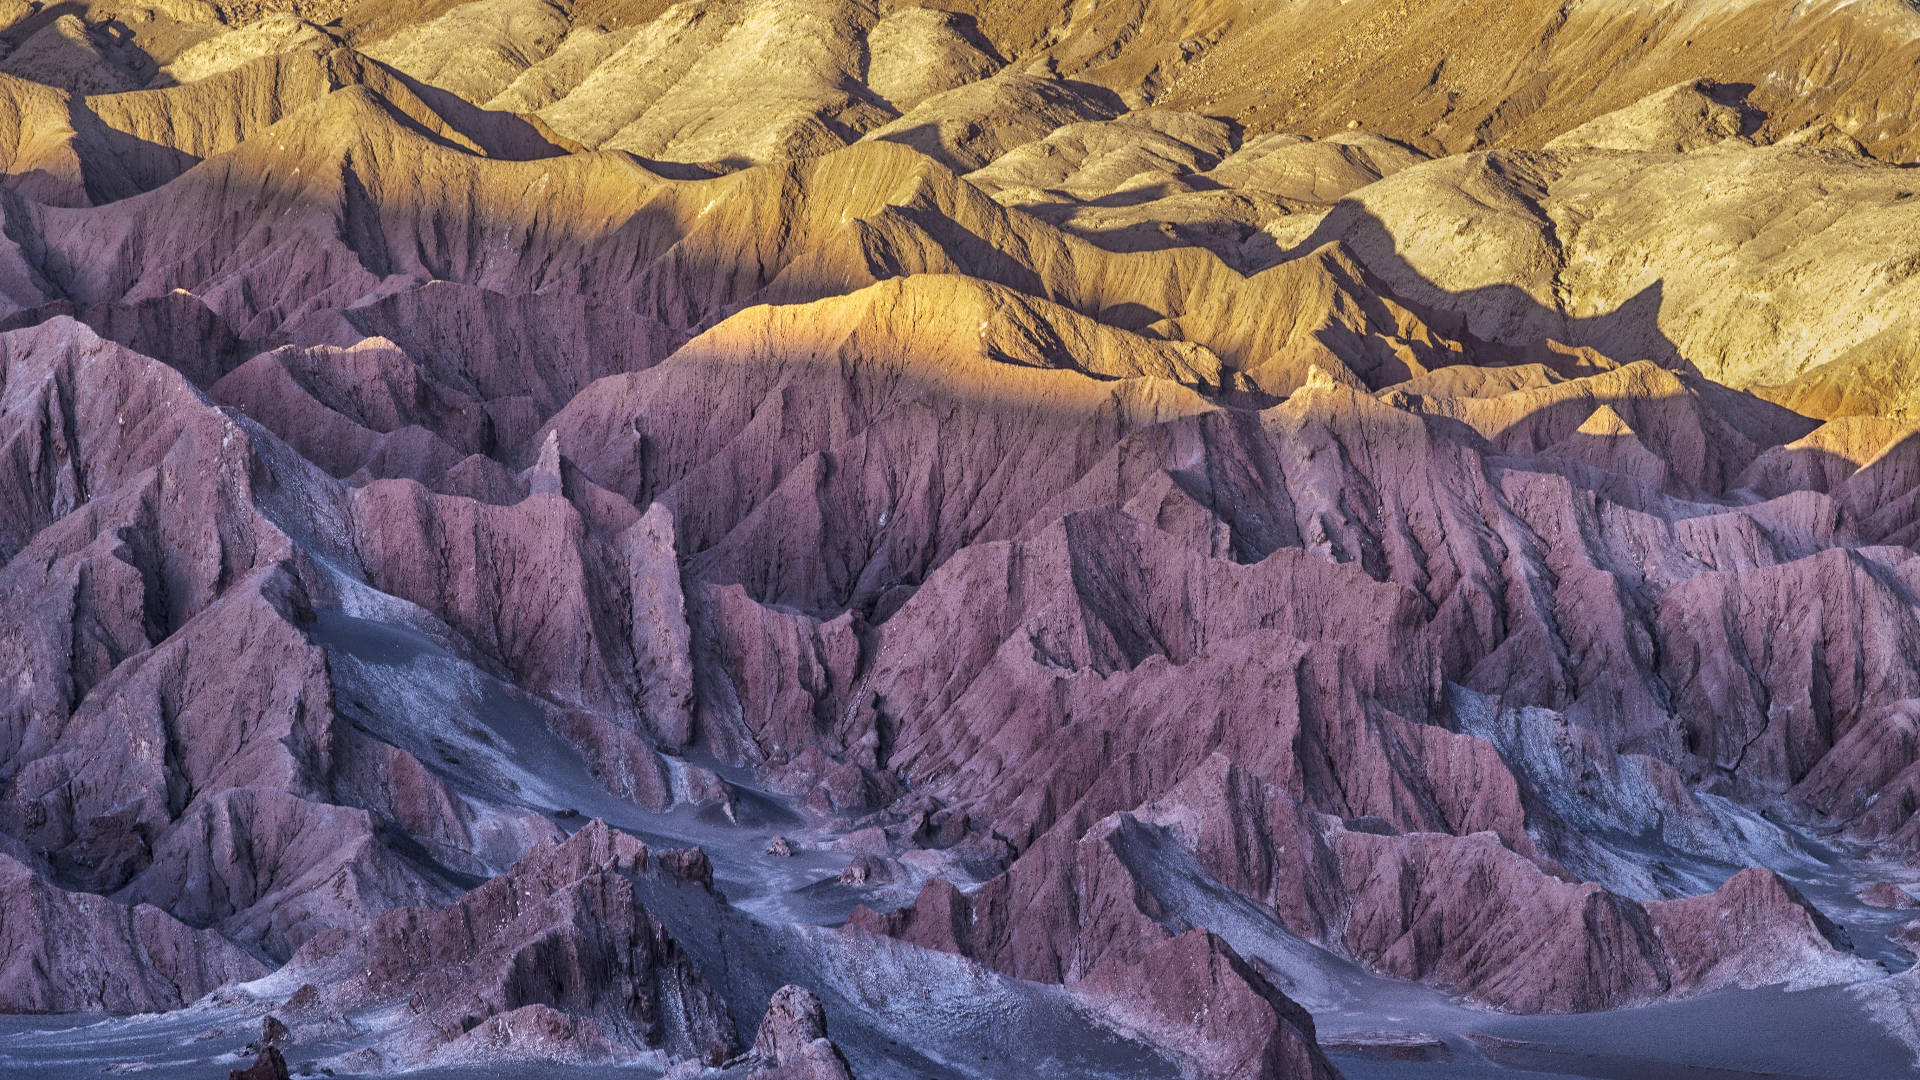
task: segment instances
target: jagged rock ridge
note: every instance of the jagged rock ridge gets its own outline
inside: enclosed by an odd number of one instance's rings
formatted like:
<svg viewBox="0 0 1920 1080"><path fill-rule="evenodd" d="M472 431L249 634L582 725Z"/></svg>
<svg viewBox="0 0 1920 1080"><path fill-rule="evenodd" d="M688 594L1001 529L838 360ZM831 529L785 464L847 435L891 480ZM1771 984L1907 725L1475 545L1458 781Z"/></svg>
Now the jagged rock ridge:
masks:
<svg viewBox="0 0 1920 1080"><path fill-rule="evenodd" d="M1920 18L1887 5L1431 5L1393 35L1366 35L1389 5L1035 7L804 1L0 5L0 790L0 1007L207 1016L206 1056L270 1014L288 1037L220 1067L398 1070L533 1058L722 1076L994 1076L1045 1053L1060 1076L1334 1077L1323 1047L1496 1047L1493 1013L1555 1015L1805 989L1860 1029L1914 1037L1901 898L1920 881L1920 482L1910 421L1914 250L1904 74L1881 66L1840 87L1828 61L1870 44L1902 57ZM1879 1034L1836 1048L1856 1076L1888 1070ZM1614 1071L1712 1064L1660 1045ZM1366 1001L1416 1000L1381 1021Z"/></svg>

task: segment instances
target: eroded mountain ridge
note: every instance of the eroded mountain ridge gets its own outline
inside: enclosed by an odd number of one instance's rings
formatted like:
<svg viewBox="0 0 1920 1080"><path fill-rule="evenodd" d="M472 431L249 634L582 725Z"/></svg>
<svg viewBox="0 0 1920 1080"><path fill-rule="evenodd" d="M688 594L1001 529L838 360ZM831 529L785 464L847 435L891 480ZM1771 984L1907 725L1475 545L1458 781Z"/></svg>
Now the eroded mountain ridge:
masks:
<svg viewBox="0 0 1920 1080"><path fill-rule="evenodd" d="M142 1053L178 1075L224 1067L239 1042L352 1074L536 1059L735 1076L1330 1076L1406 1055L1506 1072L1582 1060L1797 1074L1775 1045L1596 1049L1553 1027L1519 1038L1498 1017L1761 1000L1784 984L1844 1037L1810 1045L1856 1076L1911 1068L1920 877L1920 445L1912 417L1916 222L1904 57L1920 22L1903 4L1749 4L1397 5L895 5L819 0L700 3L180 3L0 5L0 304L0 891L0 1008L22 1013L152 1013L194 1035ZM20 1030L0 1063L43 1068L59 1037ZM1414 55L1445 55L1415 92L1362 76L1416 70Z"/></svg>

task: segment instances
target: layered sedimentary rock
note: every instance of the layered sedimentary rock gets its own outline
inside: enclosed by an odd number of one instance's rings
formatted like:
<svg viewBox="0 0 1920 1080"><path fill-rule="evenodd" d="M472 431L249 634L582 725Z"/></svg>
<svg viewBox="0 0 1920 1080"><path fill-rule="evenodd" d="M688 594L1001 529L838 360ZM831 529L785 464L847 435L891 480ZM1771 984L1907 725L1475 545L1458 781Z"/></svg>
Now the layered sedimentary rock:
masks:
<svg viewBox="0 0 1920 1080"><path fill-rule="evenodd" d="M138 20L100 4L0 10L0 883L0 1005L27 1012L201 1010L276 1021L350 1071L549 1057L738 1076L992 1075L964 1045L993 1027L1071 1076L1332 1077L1316 1009L1356 1045L1353 994L1418 983L1446 999L1409 1020L1472 1034L1480 1014L1595 1011L1768 987L1860 984L1883 1019L1906 1007L1898 912L1920 840L1920 486L1907 379L1914 238L1903 127L1910 80L1885 61L1841 87L1833 64L1916 23L1889 5L1433 7L1376 36L1386 5L959 7L785 1L165 4ZM1778 33L1731 51L1763 16Z"/></svg>

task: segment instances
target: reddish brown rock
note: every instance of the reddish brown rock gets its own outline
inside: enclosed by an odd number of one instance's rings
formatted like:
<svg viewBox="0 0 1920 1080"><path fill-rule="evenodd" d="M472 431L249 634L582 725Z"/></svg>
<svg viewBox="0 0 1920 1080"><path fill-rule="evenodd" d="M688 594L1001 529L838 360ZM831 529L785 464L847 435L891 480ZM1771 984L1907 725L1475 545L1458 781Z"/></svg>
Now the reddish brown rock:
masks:
<svg viewBox="0 0 1920 1080"><path fill-rule="evenodd" d="M760 788L810 814L824 850L860 851L846 885L943 871L910 907L853 923L1092 995L1205 1073L1317 1071L1307 1023L1219 939L1186 929L1166 873L1211 879L1284 929L1373 969L1513 1011L1606 1008L1729 986L1858 978L1841 935L1775 874L1749 869L1707 893L1715 868L1796 856L1794 838L1756 806L1891 860L1920 851L1920 456L1895 417L1824 426L1697 375L1912 337L1834 283L1903 289L1906 180L1832 132L1761 150L1722 85L1693 82L1534 153L1435 160L1362 131L1314 141L1127 102L1181 89L1141 70L1208 72L1213 38L1168 43L1125 12L1048 35L1049 17L926 15L774 3L679 26L599 3L355 13L296 47L177 86L89 96L0 77L0 459L0 838L21 912L2 991L24 1007L135 1009L166 1005L293 953L336 1001L298 1005L314 1031L358 1005L418 1005L369 1068L521 1057L724 1056L731 1020L692 960L732 946L646 909L638 882L693 904L741 868L723 841L645 860L602 827L554 845L553 801L700 805L699 830L779 816ZM76 86L127 86L135 51L62 13L21 24L6 66ZM738 70L825 76L765 131L744 99L667 134L657 100L698 94L707 50ZM340 49L347 39L478 94L587 124L574 91L619 83L630 97L596 154ZM1738 224L1670 252L1609 237L1656 176ZM1829 412L1899 390L1833 374L1798 380L1776 397ZM678 145L748 153L695 166L632 157ZM765 1069L835 1069L815 1036ZM1021 54L1094 78L1133 80L1126 102ZM1839 298L1819 319L1779 307L1793 294ZM62 918L87 929L94 956L56 939ZM1222 1001L1218 1016L1183 1014L1178 992ZM606 791L564 793L577 758ZM1817 249L1785 234L1827 217ZM769 46L802 25L816 50ZM833 872L809 857L761 873Z"/></svg>
<svg viewBox="0 0 1920 1080"><path fill-rule="evenodd" d="M600 711L628 729L644 732L669 745L683 745L690 737L691 673L687 656L686 621L678 574L672 566L672 532L660 515L639 521L616 539L593 534L576 509L557 494L537 494L512 507L499 507L433 493L416 484L393 481L372 484L356 493L357 545L371 581L384 590L427 607L532 686L571 704ZM607 603L615 595L626 601L620 608Z"/></svg>
<svg viewBox="0 0 1920 1080"><path fill-rule="evenodd" d="M1231 1080L1333 1080L1339 1075L1319 1052L1311 1017L1207 930L1194 930L1170 939L1131 959L1114 958L1102 963L1077 985L1080 991L1098 1002L1122 1023L1195 1063L1200 1075Z"/></svg>
<svg viewBox="0 0 1920 1080"><path fill-rule="evenodd" d="M1869 885L1857 891L1856 895L1862 902L1874 907L1893 910L1904 910L1920 907L1920 897L1916 897L1909 888L1895 883L1882 881Z"/></svg>
<svg viewBox="0 0 1920 1080"><path fill-rule="evenodd" d="M818 998L805 988L787 985L775 991L747 1056L750 1068L747 1075L758 1080L852 1080L852 1074L840 1052L828 1037L824 1011Z"/></svg>
<svg viewBox="0 0 1920 1080"><path fill-rule="evenodd" d="M711 889L713 882L713 870L711 861L702 849L701 848L669 849L659 852L656 856L662 870L681 880Z"/></svg>
<svg viewBox="0 0 1920 1080"><path fill-rule="evenodd" d="M260 1036L248 1045L261 1049L279 1049L289 1044L291 1037L290 1031L285 1024L276 1017L269 1015L262 1019ZM294 1002L289 1001L297 1007L300 1003Z"/></svg>
<svg viewBox="0 0 1920 1080"><path fill-rule="evenodd" d="M1732 986L1748 987L1778 983L1809 984L1863 975L1864 962L1843 953L1850 945L1844 932L1813 907L1793 886L1768 869L1750 868L1733 876L1715 892L1704 896L1647 904L1648 913L1670 960L1672 984L1678 990L1703 991Z"/></svg>
<svg viewBox="0 0 1920 1080"><path fill-rule="evenodd" d="M1429 982L1501 1008L1527 1012L1611 1009L1667 995L1798 980L1819 983L1860 977L1871 965L1846 953L1845 938L1777 876L1758 868L1741 873L1712 895L1644 905L1595 885L1558 879L1485 833L1467 837L1351 831L1216 755L1155 803L1102 822L1075 841L1057 830L1027 850L1002 877L965 896L943 881L931 881L912 905L886 916L857 911L852 925L972 957L1024 978L1078 983L1103 964L1125 963L1169 937L1151 883L1138 877L1136 852L1172 840L1192 852L1198 866L1237 892L1256 900L1293 933L1333 947L1393 976Z"/></svg>
<svg viewBox="0 0 1920 1080"><path fill-rule="evenodd" d="M1920 919L1908 921L1889 932L1890 939L1910 954L1920 956Z"/></svg>
<svg viewBox="0 0 1920 1080"><path fill-rule="evenodd" d="M374 918L364 935L318 937L291 961L296 970L342 980L327 993L342 1007L405 1002L411 1018L385 1040L395 1054L415 1062L464 1060L492 1055L594 1059L662 1048L672 1057L719 1063L735 1046L725 1004L666 930L640 905L632 875L654 873L646 846L596 820L564 842L536 847L506 872L442 908L394 908Z"/></svg>
<svg viewBox="0 0 1920 1080"><path fill-rule="evenodd" d="M0 1009L10 1012L146 1012L180 1008L230 981L258 978L267 968L215 932L193 929L151 905L128 906L93 894L64 892L47 883L33 868L0 854L0 970Z"/></svg>
<svg viewBox="0 0 1920 1080"><path fill-rule="evenodd" d="M289 1080L290 1074L281 1052L275 1047L267 1047L260 1050L255 1062L247 1068L231 1070L228 1080Z"/></svg>

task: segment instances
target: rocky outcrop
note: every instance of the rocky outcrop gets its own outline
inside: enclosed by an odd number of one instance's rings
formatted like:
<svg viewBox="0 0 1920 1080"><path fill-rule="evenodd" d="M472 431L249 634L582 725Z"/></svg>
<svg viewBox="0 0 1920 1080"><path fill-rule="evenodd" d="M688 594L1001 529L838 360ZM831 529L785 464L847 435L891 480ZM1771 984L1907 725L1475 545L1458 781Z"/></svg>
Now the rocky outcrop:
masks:
<svg viewBox="0 0 1920 1080"><path fill-rule="evenodd" d="M229 1075L229 1080L289 1080L290 1074L283 1057L278 1049L270 1047L261 1050L254 1063L245 1069L233 1069Z"/></svg>
<svg viewBox="0 0 1920 1080"><path fill-rule="evenodd" d="M959 952L1021 977L1083 983L1105 969L1109 986L1137 957L1175 934L1169 883L1150 870L1160 851L1185 850L1192 869L1255 901L1285 928L1398 978L1421 980L1512 1011L1589 1011L1723 988L1802 980L1821 984L1863 977L1872 965L1848 954L1844 936L1771 871L1750 868L1707 896L1640 904L1594 884L1569 882L1502 845L1490 832L1461 838L1341 823L1312 811L1216 754L1160 799L1134 812L1103 820L1077 840L1057 829L1022 855L1005 874L968 896L939 880L929 883L911 907L888 915L857 912L854 925L943 950ZM1142 973L1142 994L1158 983Z"/></svg>
<svg viewBox="0 0 1920 1080"><path fill-rule="evenodd" d="M1208 930L1192 930L1155 946L1134 959L1111 958L1094 969L1077 987L1122 1021L1194 1061L1200 1075L1219 1078L1333 1080L1339 1075L1318 1050L1311 1018Z"/></svg>
<svg viewBox="0 0 1920 1080"><path fill-rule="evenodd" d="M193 929L153 905L125 905L94 894L64 891L47 883L41 870L0 854L0 940L6 960L0 967L0 1009L9 1012L156 1012L185 1006L229 981L254 978L267 972L264 966L213 931Z"/></svg>
<svg viewBox="0 0 1920 1080"><path fill-rule="evenodd" d="M1 997L19 1009L162 1009L291 963L208 1004L355 1051L354 1072L537 1057L821 1077L888 1067L981 1074L954 1032L1057 1039L1141 1075L1325 1076L1305 1007L1355 1011L1336 986L1426 983L1438 1014L1599 1010L1758 985L1820 986L1874 977L1897 895L1832 878L1903 882L1920 841L1920 458L1910 428L1912 175L1880 159L1910 142L1912 12L1894 5L1327 5L948 5L949 11L824 0L174 3L0 9L0 845L13 907ZM966 990L923 1054L903 1020L933 983ZM732 1057L771 994L761 1045Z"/></svg>
<svg viewBox="0 0 1920 1080"><path fill-rule="evenodd" d="M629 1057L657 1047L673 1058L720 1063L736 1046L726 1005L661 924L640 905L633 876L659 873L645 845L595 820L564 842L537 847L506 871L443 908L393 908L375 917L362 934L333 933L313 939L292 959L291 968L319 986L336 1009L403 1003L410 1018L381 1042L385 1061L418 1064L507 1057L557 1057L574 1061Z"/></svg>
<svg viewBox="0 0 1920 1080"><path fill-rule="evenodd" d="M729 1063L748 1068L746 1075L757 1080L852 1080L852 1075L838 1048L828 1039L824 1011L818 998L804 988L787 984L774 993L752 1045L743 1062Z"/></svg>
<svg viewBox="0 0 1920 1080"><path fill-rule="evenodd" d="M1794 887L1769 870L1751 867L1735 875L1713 893L1704 896L1650 904L1647 909L1655 931L1672 959L1674 986L1690 991L1778 984L1809 984L1847 975L1860 966L1841 952L1851 946L1846 934L1819 912Z"/></svg>

